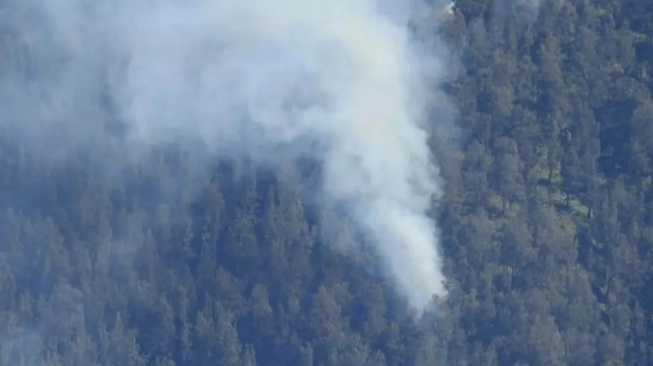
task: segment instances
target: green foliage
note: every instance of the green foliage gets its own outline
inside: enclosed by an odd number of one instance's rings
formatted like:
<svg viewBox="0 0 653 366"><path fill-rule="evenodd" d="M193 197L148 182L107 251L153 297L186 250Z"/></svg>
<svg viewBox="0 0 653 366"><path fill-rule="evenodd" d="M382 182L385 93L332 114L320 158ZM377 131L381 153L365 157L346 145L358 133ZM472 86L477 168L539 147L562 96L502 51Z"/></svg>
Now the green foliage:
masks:
<svg viewBox="0 0 653 366"><path fill-rule="evenodd" d="M447 191L439 208L442 245L450 292L434 318L415 325L397 296L376 273L347 218L304 202L294 178L255 171L244 175L231 166L219 166L215 177L171 198L160 182L177 181L190 171L172 162L184 160L180 152L167 152L126 170L121 184L103 184L102 168L83 160L54 165L18 143L0 136L0 193L6 202L0 214L0 365L435 365L653 365L653 255L653 101L653 9L649 0L541 1L538 17L509 1L458 0L457 12L446 30L465 69L447 88L461 113L457 120L463 135L457 151L438 150ZM3 18L2 66L15 70L30 70L27 35Z"/></svg>

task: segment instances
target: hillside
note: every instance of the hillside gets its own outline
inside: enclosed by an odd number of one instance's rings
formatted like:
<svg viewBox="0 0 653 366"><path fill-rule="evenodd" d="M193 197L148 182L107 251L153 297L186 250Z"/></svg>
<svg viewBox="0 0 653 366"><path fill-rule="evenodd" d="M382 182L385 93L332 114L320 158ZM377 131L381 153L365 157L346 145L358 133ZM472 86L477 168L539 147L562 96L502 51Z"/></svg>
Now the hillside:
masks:
<svg viewBox="0 0 653 366"><path fill-rule="evenodd" d="M456 106L456 136L432 135L432 148L441 165L445 191L437 210L449 294L436 313L415 324L405 302L386 281L372 253L354 245L360 238L347 216L307 201L293 171L278 175L259 167L217 161L205 176L193 171L192 153L173 147L153 151L143 160L106 162L82 144L74 147L75 159L59 159L54 142L19 139L8 121L19 107L31 113L39 107L3 103L0 125L0 217L0 365L271 365L533 365L653 365L653 111L653 3L647 0L542 0L538 11L501 0L457 0L454 13L441 29L460 65L460 71L445 87ZM30 62L43 39L12 19L22 2L1 3L0 72L3 78L19 75L26 80L47 66ZM100 144L109 157L121 123L111 120L110 104L104 104L106 132ZM2 89L3 99L11 95L11 90Z"/></svg>

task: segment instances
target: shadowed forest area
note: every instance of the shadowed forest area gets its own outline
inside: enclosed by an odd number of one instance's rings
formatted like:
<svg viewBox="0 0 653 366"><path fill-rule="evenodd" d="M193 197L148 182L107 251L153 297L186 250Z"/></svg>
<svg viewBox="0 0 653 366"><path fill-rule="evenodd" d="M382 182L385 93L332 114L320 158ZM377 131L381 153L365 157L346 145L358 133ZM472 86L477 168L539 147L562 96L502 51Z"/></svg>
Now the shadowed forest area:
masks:
<svg viewBox="0 0 653 366"><path fill-rule="evenodd" d="M649 0L588 0L542 1L536 17L529 8L498 0L457 0L457 9L441 29L463 67L446 88L460 111L455 121L461 132L452 142L433 135L433 151L438 156L447 190L437 209L449 295L440 305L440 311L415 324L401 299L378 273L371 253L333 250L352 247L358 236L345 216L306 203L293 175L276 175L253 167L218 164L210 175L195 177L197 188L181 193L170 188L192 172L184 151L154 150L147 160L110 167L80 149L77 159L47 159L19 141L0 134L0 364L15 366L50 365L270 365L377 366L388 365L548 365L653 365L653 3ZM2 4L0 24L0 74L22 72L27 80L32 69L30 31L11 21L10 8Z"/></svg>

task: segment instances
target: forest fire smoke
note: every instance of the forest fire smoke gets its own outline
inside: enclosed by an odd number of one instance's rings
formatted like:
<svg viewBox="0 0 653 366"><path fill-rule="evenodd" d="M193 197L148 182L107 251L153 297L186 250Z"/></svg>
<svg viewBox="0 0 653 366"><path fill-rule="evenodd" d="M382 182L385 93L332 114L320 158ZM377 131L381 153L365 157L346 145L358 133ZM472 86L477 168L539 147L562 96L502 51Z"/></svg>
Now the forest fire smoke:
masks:
<svg viewBox="0 0 653 366"><path fill-rule="evenodd" d="M81 103L98 84L109 90L126 125L129 142L140 150L163 142L203 143L214 157L249 158L272 167L289 159L307 157L321 161L324 175L318 194L323 202L346 202L353 210L353 218L369 236L399 292L406 297L411 307L421 313L431 306L434 297L445 296L436 223L426 214L439 195L438 172L427 143L423 110L428 97L423 84L423 47L413 41L407 25L412 9L376 0L302 0L128 1L87 2L70 0L43 1L56 44L68 50L66 71L49 84L58 109L53 113L81 115L84 111L62 102L63 98Z"/></svg>

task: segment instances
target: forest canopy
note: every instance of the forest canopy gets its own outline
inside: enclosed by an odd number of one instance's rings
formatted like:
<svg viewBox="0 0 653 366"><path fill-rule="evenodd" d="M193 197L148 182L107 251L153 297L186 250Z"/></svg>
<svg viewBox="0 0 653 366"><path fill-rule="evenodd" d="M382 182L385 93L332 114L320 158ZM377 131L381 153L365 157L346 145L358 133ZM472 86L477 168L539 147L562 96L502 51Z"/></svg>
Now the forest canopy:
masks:
<svg viewBox="0 0 653 366"><path fill-rule="evenodd" d="M436 127L430 130L430 149L438 162L445 189L433 210L440 235L440 248L447 295L439 300L437 309L416 322L409 306L377 261L376 254L359 245L362 236L343 207L322 207L306 197L297 177L317 167L311 163L276 172L246 163L210 161L205 172L197 173L195 152L168 145L120 162L106 158L117 151L124 128L114 114L116 107L101 85L75 95L76 100L95 106L73 117L103 127L102 143L80 142L70 150L59 150L72 131L53 127L35 138L25 126L7 122L19 115L32 120L57 113L21 103L22 96L4 82L16 79L28 86L38 73L56 69L68 56L52 53L49 65L36 63L52 35L38 33L18 21L32 16L25 1L0 2L0 76L2 80L0 122L0 365L450 365L653 365L653 178L653 2L646 0L543 0L536 2L504 0L457 0L443 22L440 3L423 19L446 43L457 65L455 75L442 86L455 108L455 133L444 137ZM99 70L78 70L80 76ZM91 129L76 132L90 137Z"/></svg>

